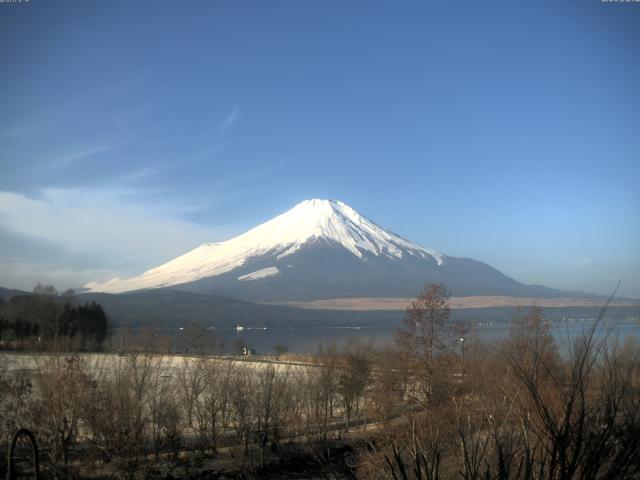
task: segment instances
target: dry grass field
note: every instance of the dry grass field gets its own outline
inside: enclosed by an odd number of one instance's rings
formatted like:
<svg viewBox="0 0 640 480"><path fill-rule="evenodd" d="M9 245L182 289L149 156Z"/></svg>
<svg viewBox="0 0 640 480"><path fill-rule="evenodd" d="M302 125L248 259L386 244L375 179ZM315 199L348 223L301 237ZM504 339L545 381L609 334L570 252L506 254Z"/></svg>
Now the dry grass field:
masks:
<svg viewBox="0 0 640 480"><path fill-rule="evenodd" d="M464 297L451 297L449 304L452 309L511 307L546 307L550 308L575 307L596 307L602 305L604 299L598 298L548 298L544 299L534 298L499 296L468 296ZM356 298L341 298L294 302L281 302L277 305L286 305L310 309L345 310L365 311L370 310L405 310L413 300L408 298L374 297L360 297ZM639 301L629 300L616 300L610 304L611 307L622 306L633 306L638 305Z"/></svg>

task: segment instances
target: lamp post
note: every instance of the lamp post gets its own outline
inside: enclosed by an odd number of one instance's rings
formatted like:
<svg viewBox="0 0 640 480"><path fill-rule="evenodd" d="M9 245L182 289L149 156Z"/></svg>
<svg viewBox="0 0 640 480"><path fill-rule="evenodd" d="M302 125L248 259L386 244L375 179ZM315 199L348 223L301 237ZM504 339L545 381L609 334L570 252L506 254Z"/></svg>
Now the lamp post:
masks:
<svg viewBox="0 0 640 480"><path fill-rule="evenodd" d="M460 337L459 339L461 343L462 357L462 382L464 385L465 369L465 350L464 341L465 341L464 337Z"/></svg>

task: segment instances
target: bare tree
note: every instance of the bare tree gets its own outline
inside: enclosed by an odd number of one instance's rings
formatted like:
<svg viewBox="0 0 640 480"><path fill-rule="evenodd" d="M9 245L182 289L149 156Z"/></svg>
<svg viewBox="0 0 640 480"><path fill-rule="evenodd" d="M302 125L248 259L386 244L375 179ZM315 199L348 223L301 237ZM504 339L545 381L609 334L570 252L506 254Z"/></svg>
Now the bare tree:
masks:
<svg viewBox="0 0 640 480"><path fill-rule="evenodd" d="M29 371L23 368L9 368L8 362L4 358L0 365L0 438L7 439L19 428L27 425L30 417L29 410L31 406L30 400L33 393L33 385L32 376Z"/></svg>
<svg viewBox="0 0 640 480"><path fill-rule="evenodd" d="M397 350L391 347L387 347L378 350L375 357L372 376L373 377L371 389L368 394L369 408L369 415L376 419L388 424L391 420L394 413L401 404L406 390L406 384L405 373L406 367L403 361L403 357L399 354Z"/></svg>
<svg viewBox="0 0 640 480"><path fill-rule="evenodd" d="M240 367L236 369L236 373L230 386L230 400L233 411L233 417L232 424L241 443L244 449L244 453L252 460L250 447L254 440L252 435L254 426L255 419L253 409L253 403L251 399L254 389L253 385L254 381L253 376L251 371L245 367Z"/></svg>
<svg viewBox="0 0 640 480"><path fill-rule="evenodd" d="M113 459L117 469L124 478L133 479L138 471L147 464L147 444L149 439L150 419L147 404L156 358L152 355L132 353L119 358L109 366L108 372L101 381L96 383L91 399L87 404L84 420L91 433L91 441L101 451L106 453L109 460Z"/></svg>
<svg viewBox="0 0 640 480"><path fill-rule="evenodd" d="M195 405L195 409L197 421L197 432L202 446L210 446L216 454L218 446L218 431L221 429L225 431L229 423L231 382L236 374L236 368L232 362L221 362L213 360L202 360L202 379Z"/></svg>
<svg viewBox="0 0 640 480"><path fill-rule="evenodd" d="M449 350L452 343L452 333L449 324L450 311L448 301L450 295L444 285L431 283L426 285L424 289L407 309L403 327L396 334L396 343L403 351L407 357L416 376L416 380L421 387L422 392L420 400L426 402L434 395L434 386L443 379L442 371L446 358L444 354Z"/></svg>
<svg viewBox="0 0 640 480"><path fill-rule="evenodd" d="M174 451L181 445L182 417L179 405L179 392L172 374L174 367L173 363L170 359L159 357L153 364L148 387L147 406L149 418L149 430L154 449L155 460L158 461L160 453L167 450Z"/></svg>
<svg viewBox="0 0 640 480"><path fill-rule="evenodd" d="M187 345L188 353L195 355L221 354L223 349L223 342L216 338L210 330L192 322L185 327L184 326L183 334Z"/></svg>
<svg viewBox="0 0 640 480"><path fill-rule="evenodd" d="M291 397L291 390L289 384L290 368L286 367L279 370L274 365L270 364L257 372L254 387L254 409L256 420L256 430L260 447L260 459L263 466L265 451L269 444L274 450L280 439L288 419Z"/></svg>
<svg viewBox="0 0 640 480"><path fill-rule="evenodd" d="M624 350L609 343L606 335L598 340L595 334L604 312L604 308L595 323L571 346L566 361L556 357L552 338L541 320L540 312L534 310L523 322L519 322L505 346L507 353L507 374L496 384L499 401L484 402L482 410L475 406L460 408L457 427L460 440L463 479L493 478L502 479L587 479L636 478L640 471L640 393L640 349L630 343Z"/></svg>
<svg viewBox="0 0 640 480"><path fill-rule="evenodd" d="M410 480L435 480L439 478L455 478L459 472L448 470L443 464L443 458L446 452L453 446L446 439L451 437L452 432L446 429L448 421L447 414L451 412L438 411L438 415L419 413L409 413L403 419L403 423L394 426L390 425L383 428L382 433L379 437L369 438L365 448L360 451L359 459L358 478L369 479Z"/></svg>
<svg viewBox="0 0 640 480"><path fill-rule="evenodd" d="M202 392L204 387L205 375L204 362L200 360L189 358L184 358L181 368L178 369L176 376L176 382L180 393L180 397L186 414L187 422L189 427L193 428L194 424L193 418L195 405Z"/></svg>
<svg viewBox="0 0 640 480"><path fill-rule="evenodd" d="M345 347L345 351L343 355L344 363L338 373L337 388L337 392L340 398L346 421L345 424L345 431L349 431L351 421L355 412L356 417L359 417L360 405L365 389L370 384L371 376L372 358L371 354L372 346L355 339L350 339Z"/></svg>
<svg viewBox="0 0 640 480"><path fill-rule="evenodd" d="M76 442L79 434L80 422L84 402L83 397L86 393L89 382L89 377L86 370L86 365L78 355L48 357L36 362L37 367L36 373L33 378L35 390L30 400L29 411L32 416L31 424L38 434L39 439L49 448L50 452L51 465L58 475L69 476L70 449Z"/></svg>

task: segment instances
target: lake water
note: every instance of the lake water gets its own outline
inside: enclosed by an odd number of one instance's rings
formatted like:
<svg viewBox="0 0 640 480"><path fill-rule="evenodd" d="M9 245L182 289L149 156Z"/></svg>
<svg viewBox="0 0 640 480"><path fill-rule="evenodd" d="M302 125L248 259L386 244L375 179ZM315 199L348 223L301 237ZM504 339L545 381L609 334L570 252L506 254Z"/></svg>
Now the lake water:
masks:
<svg viewBox="0 0 640 480"><path fill-rule="evenodd" d="M242 343L255 350L257 354L274 353L274 347L278 345L285 347L287 351L294 353L315 353L320 344L325 345L335 344L339 348L345 345L352 337L371 342L377 346L393 343L394 334L399 326L296 327L246 328L240 331L233 328L219 328L210 331L218 338L224 341L225 351L232 352ZM574 322L563 322L552 324L552 333L561 348L565 348L575 338L583 335L592 324L591 320L578 320ZM595 334L600 337L606 334L610 330L610 338L622 341L631 336L640 341L640 325L635 321L616 321L615 325L610 322L605 322L598 326ZM507 336L510 326L505 323L475 325L473 328L474 334L484 340L498 340ZM186 343L182 330L172 328L169 334L174 338L174 351L183 353Z"/></svg>

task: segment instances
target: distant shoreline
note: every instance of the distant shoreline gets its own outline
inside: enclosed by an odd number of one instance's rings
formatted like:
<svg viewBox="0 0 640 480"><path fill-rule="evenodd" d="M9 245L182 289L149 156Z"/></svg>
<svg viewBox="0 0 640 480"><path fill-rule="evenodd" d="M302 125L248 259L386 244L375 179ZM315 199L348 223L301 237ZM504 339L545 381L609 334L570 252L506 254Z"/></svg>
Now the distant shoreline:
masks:
<svg viewBox="0 0 640 480"><path fill-rule="evenodd" d="M511 307L526 307L535 306L547 308L580 307L597 307L603 305L606 300L598 298L543 298L496 296L468 296L464 297L450 297L450 308L456 309ZM297 307L306 309L367 311L372 310L405 310L414 299L410 298L370 297L356 297L354 298L341 298L306 301L270 302L265 304ZM640 300L615 300L609 307L627 307L640 306Z"/></svg>

